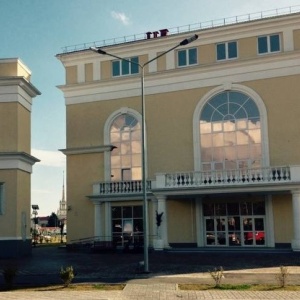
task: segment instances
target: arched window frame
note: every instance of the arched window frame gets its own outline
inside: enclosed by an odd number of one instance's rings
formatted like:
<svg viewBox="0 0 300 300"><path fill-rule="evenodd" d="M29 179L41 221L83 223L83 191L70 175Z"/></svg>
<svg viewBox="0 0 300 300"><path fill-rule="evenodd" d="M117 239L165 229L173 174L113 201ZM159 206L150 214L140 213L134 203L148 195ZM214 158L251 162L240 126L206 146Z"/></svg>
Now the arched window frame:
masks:
<svg viewBox="0 0 300 300"><path fill-rule="evenodd" d="M104 145L106 145L111 144L110 139L110 129L115 119L121 115L126 114L131 115L135 118L136 118L139 123L142 124L142 117L140 113L133 109L127 107L123 107L116 111L115 111L108 117L104 126ZM104 160L105 172L104 177L105 175L105 181L111 181L111 153L109 152L105 152L104 155Z"/></svg>
<svg viewBox="0 0 300 300"><path fill-rule="evenodd" d="M193 119L193 128L194 150L194 171L201 171L201 143L200 138L199 119L202 111L206 103L213 97L221 92L230 91L240 92L245 94L249 96L256 104L260 114L262 146L262 167L269 166L269 145L268 138L267 117L267 113L266 108L260 96L256 92L249 88L245 86L237 84L227 84L220 86L213 89L201 98L195 109Z"/></svg>

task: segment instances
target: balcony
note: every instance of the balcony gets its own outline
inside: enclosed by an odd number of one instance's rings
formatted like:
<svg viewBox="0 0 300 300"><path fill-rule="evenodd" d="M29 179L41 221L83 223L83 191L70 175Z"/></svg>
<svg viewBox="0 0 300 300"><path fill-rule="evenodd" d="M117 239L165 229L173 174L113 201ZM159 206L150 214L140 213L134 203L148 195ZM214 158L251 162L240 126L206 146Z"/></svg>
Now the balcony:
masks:
<svg viewBox="0 0 300 300"><path fill-rule="evenodd" d="M172 193L183 191L187 193L190 190L201 192L213 188L213 192L218 192L218 188L222 190L236 187L249 191L255 187L261 190L268 190L268 187L274 190L289 190L293 186L297 187L300 183L300 166L271 166L263 168L231 170L218 170L207 172L193 172L195 171L185 172L163 173L157 174L155 180L147 181L147 192L165 192L172 191ZM142 194L142 181L137 181L100 182L93 184L93 196L123 196L128 195L133 196Z"/></svg>

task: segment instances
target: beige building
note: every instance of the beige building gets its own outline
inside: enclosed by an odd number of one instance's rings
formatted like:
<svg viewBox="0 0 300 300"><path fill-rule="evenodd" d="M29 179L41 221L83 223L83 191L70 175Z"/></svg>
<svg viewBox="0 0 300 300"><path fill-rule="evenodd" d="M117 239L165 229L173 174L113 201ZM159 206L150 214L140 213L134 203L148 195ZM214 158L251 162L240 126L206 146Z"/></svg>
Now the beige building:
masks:
<svg viewBox="0 0 300 300"><path fill-rule="evenodd" d="M31 151L31 113L32 99L41 93L30 83L31 72L25 64L19 59L12 59L0 59L0 125L1 129L0 138L0 230L0 257L21 256L26 255L31 253L31 237L30 233L31 217L31 181L32 165L40 160L30 155Z"/></svg>
<svg viewBox="0 0 300 300"><path fill-rule="evenodd" d="M198 26L179 28L177 32L162 30L131 41L99 45L104 53L95 53L87 46L81 50L67 48L65 52L57 55L66 70L66 83L60 87L65 97L67 120L67 148L61 151L67 155L68 228L68 243L87 238L113 242L118 247L138 246L141 242L145 224L149 224L149 246L157 249L173 247L238 247L243 250L250 247L265 248L286 247L300 251L300 128L299 124L300 108L300 13L291 13L256 19L234 20L224 24L205 28ZM143 185L141 83L142 66L150 61L145 67L145 169L147 181L147 222L143 221ZM198 34L198 39L187 45L182 45L156 59L161 54L194 34ZM161 224L157 229L156 214L161 215Z"/></svg>

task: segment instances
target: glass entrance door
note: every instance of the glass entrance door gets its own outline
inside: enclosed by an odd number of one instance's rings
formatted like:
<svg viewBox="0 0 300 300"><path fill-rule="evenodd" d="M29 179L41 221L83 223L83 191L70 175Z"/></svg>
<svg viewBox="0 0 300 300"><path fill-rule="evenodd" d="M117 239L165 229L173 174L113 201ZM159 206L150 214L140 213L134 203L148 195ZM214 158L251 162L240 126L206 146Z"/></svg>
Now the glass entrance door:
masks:
<svg viewBox="0 0 300 300"><path fill-rule="evenodd" d="M265 246L265 218L262 216L253 217L255 216L219 216L217 217L205 217L205 223L206 245L209 246Z"/></svg>

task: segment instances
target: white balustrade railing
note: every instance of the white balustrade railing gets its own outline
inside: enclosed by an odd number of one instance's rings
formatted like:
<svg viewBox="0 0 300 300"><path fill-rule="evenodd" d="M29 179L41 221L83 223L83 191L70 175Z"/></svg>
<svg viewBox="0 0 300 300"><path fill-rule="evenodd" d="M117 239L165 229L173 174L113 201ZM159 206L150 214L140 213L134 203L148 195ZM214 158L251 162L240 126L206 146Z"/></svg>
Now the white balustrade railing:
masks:
<svg viewBox="0 0 300 300"><path fill-rule="evenodd" d="M162 174L158 176L164 176L164 180L158 180L164 186L156 186L159 187L171 188L178 187L198 187L202 186L223 185L227 185L238 184L240 185L256 183L282 182L287 181L291 181L291 176L290 167L286 166L280 167L274 167L262 168L250 169L228 170L217 170L205 172L182 172Z"/></svg>
<svg viewBox="0 0 300 300"><path fill-rule="evenodd" d="M273 166L261 168L248 169L228 170L201 171L197 172L185 172L163 173L157 174L155 180L151 181L147 181L147 192L157 189L179 189L192 187L205 188L212 186L218 186L223 187L235 185L245 186L247 185L260 184L265 185L277 183L287 183L291 182L300 183L300 166L296 165L291 166ZM136 181L124 181L102 182L95 183L93 186L93 195L126 195L142 194L143 190L142 181L138 180Z"/></svg>
<svg viewBox="0 0 300 300"><path fill-rule="evenodd" d="M100 195L111 194L138 194L142 193L143 190L142 181L140 180L133 181L135 180L131 181L122 181L104 182L96 183L94 186L94 194ZM151 181L147 181L147 191L151 191Z"/></svg>

